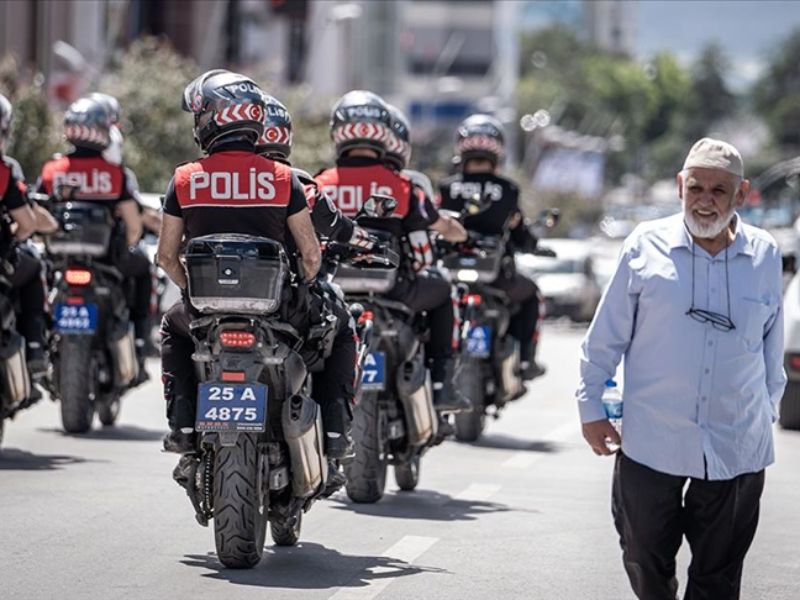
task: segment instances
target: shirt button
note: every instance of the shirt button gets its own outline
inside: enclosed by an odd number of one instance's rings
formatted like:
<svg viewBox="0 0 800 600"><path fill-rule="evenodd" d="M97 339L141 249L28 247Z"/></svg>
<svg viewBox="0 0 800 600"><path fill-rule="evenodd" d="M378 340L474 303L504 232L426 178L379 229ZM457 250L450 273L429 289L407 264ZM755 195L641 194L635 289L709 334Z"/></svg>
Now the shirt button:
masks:
<svg viewBox="0 0 800 600"><path fill-rule="evenodd" d="M706 396L702 396L701 399L702 402L706 402L707 398Z"/></svg>
<svg viewBox="0 0 800 600"><path fill-rule="evenodd" d="M707 369L704 369L704 373L707 374L711 373L709 368L705 368Z"/></svg>
<svg viewBox="0 0 800 600"><path fill-rule="evenodd" d="M713 342L711 339L708 343L709 348L710 347L713 346Z"/></svg>
<svg viewBox="0 0 800 600"><path fill-rule="evenodd" d="M716 292L716 288L712 287L710 291L712 292Z"/></svg>

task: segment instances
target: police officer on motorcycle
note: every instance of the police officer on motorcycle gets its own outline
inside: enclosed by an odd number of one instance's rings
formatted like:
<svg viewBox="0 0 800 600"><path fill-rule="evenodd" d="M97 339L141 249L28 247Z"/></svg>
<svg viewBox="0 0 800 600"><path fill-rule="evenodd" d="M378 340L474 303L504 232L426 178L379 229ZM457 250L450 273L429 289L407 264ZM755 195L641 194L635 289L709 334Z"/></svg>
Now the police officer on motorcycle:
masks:
<svg viewBox="0 0 800 600"><path fill-rule="evenodd" d="M12 113L12 105L6 97L0 94L0 257L4 269L9 268L4 274L19 295L20 316L18 321L19 333L26 339L26 358L29 370L34 375L42 374L46 369L44 334L45 289L42 278L42 263L21 244L37 231L45 232L53 229L55 222L45 210L27 200L23 173L18 162L4 153L9 136Z"/></svg>
<svg viewBox="0 0 800 600"><path fill-rule="evenodd" d="M182 108L194 115L194 138L206 157L178 166L168 186L164 202L164 213L158 249L158 262L173 281L185 292L187 284L186 274L179 260L183 242L198 236L225 233L236 233L266 237L285 244L292 239L300 254L302 273L306 281L313 279L320 269L321 253L308 210L303 187L290 167L256 154L255 147L264 129L265 95L253 81L242 75L224 70L213 70L203 74L185 88ZM192 358L194 343L188 330L192 312L182 300L168 310L162 321L162 375L170 431L164 439L164 450L182 453L195 451L194 429L197 383ZM294 325L307 317L302 306L286 306L287 317Z"/></svg>
<svg viewBox="0 0 800 600"><path fill-rule="evenodd" d="M415 272L413 267L414 257L408 241L410 232L432 229L451 241L464 241L467 234L458 222L440 213L431 205L426 204L424 196L408 177L385 166L383 161L391 135L392 123L388 108L384 101L373 92L356 90L345 94L334 106L331 117L331 136L334 141L337 159L335 167L320 172L315 179L320 188L345 215L354 216L369 197L374 193L390 195L398 202L395 211L390 217L367 218L359 222L364 226L389 231L402 240L407 250L396 285L386 296L403 303L414 312L428 312L430 334L425 354L429 357L434 393L434 407L440 411L456 411L469 409L469 402L455 391L453 383L455 369L452 347L454 313L449 282L424 271Z"/></svg>
<svg viewBox="0 0 800 600"><path fill-rule="evenodd" d="M139 384L147 378L144 362L144 341L147 336L151 281L149 260L137 245L142 235L142 223L137 204L130 191L125 168L120 164L109 162L102 153L110 147L114 117L106 101L96 98L86 97L78 100L69 107L64 118L65 138L75 148L66 155L56 155L44 165L37 186L37 191L61 199L70 199L85 202L97 202L107 206L116 220L124 224L125 234L112 241L114 246L108 258L122 274L133 281L135 291L128 295L128 305L135 332L137 357L139 362Z"/></svg>
<svg viewBox="0 0 800 600"><path fill-rule="evenodd" d="M337 320L336 330L329 356L324 357L324 363L314 369L312 397L321 405L326 439L326 457L340 459L352 452L352 441L350 434L356 372L356 348L351 318L344 303L335 290L322 281L314 291L315 299L326 304ZM313 178L301 169L294 167L293 171L305 188L307 201L313 224L317 234L331 241L368 248L373 244L368 233L339 211L325 195L321 194ZM266 95L264 131L256 147L257 153L267 158L290 166L289 158L292 148L292 119L289 112L281 102L272 96Z"/></svg>
<svg viewBox="0 0 800 600"><path fill-rule="evenodd" d="M498 236L509 230L511 243L507 251L535 251L538 241L527 227L519 206L519 189L513 182L497 173L498 166L504 155L504 135L502 123L489 115L475 114L463 121L457 131L456 151L460 172L442 181L439 187L441 208L460 212L467 201L478 195L489 202L489 207L478 215L466 216L464 223L466 228L479 234ZM544 373L544 368L537 364L535 357L538 335L539 305L539 289L533 281L517 273L510 260L493 286L507 293L508 301L521 306L510 322L510 334L520 343L521 376L527 381Z"/></svg>

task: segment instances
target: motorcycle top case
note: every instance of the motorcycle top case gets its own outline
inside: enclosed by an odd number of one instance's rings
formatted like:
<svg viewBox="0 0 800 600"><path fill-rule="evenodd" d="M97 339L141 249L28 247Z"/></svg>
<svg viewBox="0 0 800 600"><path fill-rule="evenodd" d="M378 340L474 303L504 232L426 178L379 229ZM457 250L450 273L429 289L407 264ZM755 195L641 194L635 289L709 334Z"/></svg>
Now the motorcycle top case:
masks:
<svg viewBox="0 0 800 600"><path fill-rule="evenodd" d="M369 229L369 232L383 242L389 242L387 247L376 247L372 252L363 254L353 261L339 265L334 280L345 293L375 293L379 294L389 292L395 285L399 263L399 243L391 234L385 231Z"/></svg>
<svg viewBox="0 0 800 600"><path fill-rule="evenodd" d="M108 207L96 202L65 202L55 204L52 209L52 213L60 225L59 231L45 238L45 243L48 250L52 254L69 256L74 255L98 257L105 256L108 252L114 226Z"/></svg>
<svg viewBox="0 0 800 600"><path fill-rule="evenodd" d="M277 241L262 237L234 234L199 236L188 243L185 256L185 263L188 276L189 297L193 306L202 313L230 312L248 314L266 314L275 312L279 307L284 283L288 272L288 261L282 245Z"/></svg>

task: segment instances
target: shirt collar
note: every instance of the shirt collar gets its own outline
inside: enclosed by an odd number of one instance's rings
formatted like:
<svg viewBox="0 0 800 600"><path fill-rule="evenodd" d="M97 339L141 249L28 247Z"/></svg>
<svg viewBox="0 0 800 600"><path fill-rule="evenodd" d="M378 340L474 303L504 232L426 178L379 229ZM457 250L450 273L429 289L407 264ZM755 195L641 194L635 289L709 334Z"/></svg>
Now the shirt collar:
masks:
<svg viewBox="0 0 800 600"><path fill-rule="evenodd" d="M734 239L730 247L730 254L735 255L739 253L751 256L755 255L752 239L737 212L733 216L734 222ZM668 237L668 241L670 249L681 247L685 247L691 250L693 243L692 237L687 228L683 219L683 214L679 213L675 218L674 226L669 230Z"/></svg>

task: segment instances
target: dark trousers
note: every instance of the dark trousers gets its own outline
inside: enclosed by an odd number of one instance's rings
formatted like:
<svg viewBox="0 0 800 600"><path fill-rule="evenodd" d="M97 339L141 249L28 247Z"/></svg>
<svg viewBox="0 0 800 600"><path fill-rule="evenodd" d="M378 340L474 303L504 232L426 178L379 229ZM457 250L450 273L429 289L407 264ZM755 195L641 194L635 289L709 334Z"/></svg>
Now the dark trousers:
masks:
<svg viewBox="0 0 800 600"><path fill-rule="evenodd" d="M735 600L739 598L743 561L753 539L758 522L760 498L764 484L764 471L744 474L730 480L714 481L675 476L656 471L634 461L620 453L616 458L613 480L612 510L623 553L623 562L634 592L640 600L675 600L678 587L676 576L676 555L685 534L692 554L684 600Z"/></svg>
<svg viewBox="0 0 800 600"><path fill-rule="evenodd" d="M417 273L414 279L403 279L389 292L388 297L403 303L415 312L427 311L430 338L426 346L426 356L432 361L431 374L433 381L444 381L444 362L453 356L453 335L455 316L450 284L434 270Z"/></svg>
<svg viewBox="0 0 800 600"><path fill-rule="evenodd" d="M491 286L504 292L507 296L509 302L520 305L518 311L512 315L509 327L509 334L520 343L520 360L530 362L535 360L536 349L538 341L538 330L540 314L540 301L538 287L532 280L517 273L506 276L501 276Z"/></svg>
<svg viewBox="0 0 800 600"><path fill-rule="evenodd" d="M152 275L151 270L152 266L146 254L137 248L132 251L125 250L115 264L117 268L129 281L128 305L130 312L130 317L135 329L135 338L140 339L145 339L149 337L148 328L149 324L148 320L152 293Z"/></svg>
<svg viewBox="0 0 800 600"><path fill-rule="evenodd" d="M9 280L19 295L20 314L18 316L18 331L25 338L27 345L38 344L39 349L44 347L44 336L45 286L42 276L42 265L40 261L20 246L16 251L15 271Z"/></svg>

